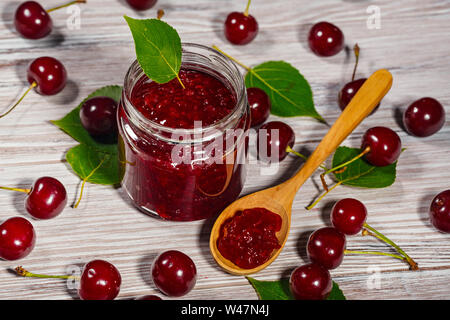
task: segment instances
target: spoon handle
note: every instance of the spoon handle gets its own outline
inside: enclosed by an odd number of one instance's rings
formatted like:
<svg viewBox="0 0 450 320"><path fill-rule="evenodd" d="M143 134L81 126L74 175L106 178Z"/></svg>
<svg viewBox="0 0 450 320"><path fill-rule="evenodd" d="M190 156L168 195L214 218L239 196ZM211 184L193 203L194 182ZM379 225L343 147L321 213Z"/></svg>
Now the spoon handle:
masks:
<svg viewBox="0 0 450 320"><path fill-rule="evenodd" d="M337 148L347 137L372 111L380 102L390 89L393 81L391 73L385 69L381 69L372 74L365 82L348 105L344 110L323 139L301 169L291 178L284 183L282 189L290 193L287 198L293 200L298 190L304 183L314 172Z"/></svg>

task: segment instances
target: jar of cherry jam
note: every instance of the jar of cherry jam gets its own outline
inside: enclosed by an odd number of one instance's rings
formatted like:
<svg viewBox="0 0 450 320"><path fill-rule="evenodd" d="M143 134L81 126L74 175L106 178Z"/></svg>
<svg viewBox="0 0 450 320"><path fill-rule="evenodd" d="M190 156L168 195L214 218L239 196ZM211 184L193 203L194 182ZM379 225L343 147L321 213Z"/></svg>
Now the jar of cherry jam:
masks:
<svg viewBox="0 0 450 320"><path fill-rule="evenodd" d="M219 213L239 196L244 184L246 169L248 134L250 124L249 108L243 78L235 64L219 53L207 47L195 44L183 44L182 62L179 78L164 84L155 83L145 75L137 61L132 64L126 76L121 101L118 112L119 142L119 159L123 176L122 187L137 207L144 212L169 220L182 221L190 221L209 218Z"/></svg>

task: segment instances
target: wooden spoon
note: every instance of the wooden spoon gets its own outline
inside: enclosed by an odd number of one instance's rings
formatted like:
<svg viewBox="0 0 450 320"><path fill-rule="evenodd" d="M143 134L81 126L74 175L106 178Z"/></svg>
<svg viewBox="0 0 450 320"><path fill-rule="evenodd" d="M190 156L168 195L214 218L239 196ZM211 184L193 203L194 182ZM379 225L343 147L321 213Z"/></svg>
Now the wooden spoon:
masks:
<svg viewBox="0 0 450 320"><path fill-rule="evenodd" d="M229 273L237 275L246 275L255 273L265 268L275 260L283 248L287 240L291 222L292 205L297 191L314 172L360 123L365 117L369 115L391 88L392 84L392 76L389 71L382 69L377 71L365 82L334 124L304 165L293 177L279 185L242 197L231 204L219 215L212 229L210 237L210 250L217 263ZM265 208L281 216L282 220L281 230L276 235L282 247L274 251L268 261L254 269L242 269L221 255L217 247L217 242L222 224L229 218L233 217L237 212L253 208Z"/></svg>

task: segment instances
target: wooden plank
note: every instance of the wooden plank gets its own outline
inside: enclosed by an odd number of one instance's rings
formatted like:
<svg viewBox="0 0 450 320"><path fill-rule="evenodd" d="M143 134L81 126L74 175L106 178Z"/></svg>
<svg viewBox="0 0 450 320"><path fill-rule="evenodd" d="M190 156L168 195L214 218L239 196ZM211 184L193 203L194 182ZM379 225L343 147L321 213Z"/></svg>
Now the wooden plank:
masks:
<svg viewBox="0 0 450 320"><path fill-rule="evenodd" d="M338 89L352 77L353 57L343 54L327 59L315 57L306 45L306 35L310 24L325 19L340 26L350 47L357 41L362 49L358 76L367 76L378 68L389 68L394 76L394 86L377 112L366 120L344 144L357 147L365 130L376 125L388 126L398 132L407 150L401 156L396 182L392 187L379 190L362 190L344 187L336 189L311 213L304 209L318 193L320 183L317 175L303 186L294 204L291 234L284 251L270 267L254 276L259 279L272 280L288 275L293 268L306 262L305 246L309 233L327 224L329 212L334 201L344 197L356 197L365 203L369 211L369 223L393 239L417 260L423 271L410 272L405 265L389 258L348 256L340 267L331 273L349 299L447 299L450 292L450 236L436 232L428 222L427 213L432 196L449 187L450 175L447 153L450 149L450 122L437 134L427 139L417 139L406 134L399 124L398 114L411 102L423 96L431 96L440 100L450 114L450 92L446 89L450 80L449 31L450 3L444 0L410 1L378 0L370 3L381 7L381 30L369 30L366 26L368 2L326 0L318 1L253 1L252 12L260 22L260 33L252 45L232 46L224 40L222 24L229 10L243 10L245 1L209 0L183 1L179 0L161 1L157 8L165 8L165 20L179 30L183 41L218 46L246 64L253 65L269 60L286 60L298 68L311 83L317 109L330 124L341 114L336 103ZM49 55L61 59L68 69L70 81L66 89L56 97L43 97L32 92L16 111L0 121L0 164L1 184L25 187L42 174L55 176L67 186L71 202L75 201L80 182L63 160L65 152L76 143L48 122L61 118L91 92L104 85L122 83L126 71L134 58L132 39L122 15L139 16L120 1L111 1L106 8L103 1L89 0L87 5L81 6L81 30L70 30L65 26L68 15L64 10L52 13L56 30L49 38L38 41L23 40L13 32L12 16L18 1L0 3L3 23L0 27L0 95L3 111L24 91L26 66L35 57ZM38 235L37 246L30 256L18 262L35 272L64 273L70 265L80 265L94 258L106 259L118 267L123 277L120 299L158 292L150 280L150 265L157 252L176 248L189 254L197 264L199 278L195 289L184 298L193 299L256 299L256 294L244 278L225 274L215 263L209 253L208 240L211 221L184 223L165 222L148 217L135 210L120 190L89 184L79 209L67 208L60 217L49 221L33 221ZM64 281L15 278L7 269L18 263L0 261L0 299L68 299L76 294L67 289ZM294 127L297 137L295 148L306 153L312 151L328 128L306 118L282 119ZM271 185L291 175L301 164L300 160L289 156L276 175L261 175L258 165L250 166L244 194ZM23 195L4 191L0 195L3 219L16 215L27 216L23 206ZM348 248L374 250L390 250L376 240L356 236L348 239ZM369 288L368 283L373 277L373 268L380 273L380 287ZM150 10L140 16L154 18L156 10ZM52 7L61 1L45 1L45 7Z"/></svg>

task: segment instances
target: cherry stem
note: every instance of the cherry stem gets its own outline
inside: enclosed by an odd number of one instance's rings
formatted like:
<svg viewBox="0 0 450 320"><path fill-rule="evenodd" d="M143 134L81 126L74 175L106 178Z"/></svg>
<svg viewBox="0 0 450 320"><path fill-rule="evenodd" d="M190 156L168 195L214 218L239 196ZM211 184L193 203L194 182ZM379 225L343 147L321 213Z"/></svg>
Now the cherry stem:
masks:
<svg viewBox="0 0 450 320"><path fill-rule="evenodd" d="M88 1L84 0L74 0L76 1L72 1L63 5L58 6L47 10L45 10L49 13L56 10L73 5L74 4L81 3L85 3Z"/></svg>
<svg viewBox="0 0 450 320"><path fill-rule="evenodd" d="M239 65L243 68L250 72L253 70L249 67L245 65L231 56L227 54L223 51L218 48L217 46L213 45L212 48L214 49L225 56Z"/></svg>
<svg viewBox="0 0 450 320"><path fill-rule="evenodd" d="M354 81L356 73L357 68L359 61L360 48L359 48L358 44L355 44L354 49L355 59L355 64L352 77L352 81Z"/></svg>
<svg viewBox="0 0 450 320"><path fill-rule="evenodd" d="M2 118L4 117L14 110L20 103L31 90L37 86L37 83L35 82L33 82L21 97L8 111L0 115L0 118Z"/></svg>
<svg viewBox="0 0 450 320"><path fill-rule="evenodd" d="M366 147L363 152L362 152L358 155L350 160L335 167L330 169L326 169L325 172L320 175L321 181L323 186L326 191L329 191L328 186L326 182L324 177L328 174L334 172L335 174L342 173L346 170L348 165L362 157L366 154L370 152L370 147Z"/></svg>
<svg viewBox="0 0 450 320"><path fill-rule="evenodd" d="M305 162L308 158L308 157L294 150L289 146L286 147L286 152L291 153L305 160ZM321 168L325 170L328 170L328 168L322 165L320 165Z"/></svg>
<svg viewBox="0 0 450 320"><path fill-rule="evenodd" d="M165 13L163 9L159 9L157 12L157 19L160 20L161 20Z"/></svg>
<svg viewBox="0 0 450 320"><path fill-rule="evenodd" d="M324 193L318 198L310 205L305 209L310 210L314 208L327 194L340 185L345 181L340 181L335 184L335 185L330 188L327 188L326 192Z"/></svg>
<svg viewBox="0 0 450 320"><path fill-rule="evenodd" d="M20 192L27 193L27 194L31 192L31 189L14 188L0 186L0 189L14 191Z"/></svg>
<svg viewBox="0 0 450 320"><path fill-rule="evenodd" d="M326 182L324 176L332 172L339 173L340 173L344 172L349 164L357 160L362 157L369 152L370 152L370 147L366 147L360 154L350 160L335 167L330 169L326 168L326 171L320 175L321 181L323 186L325 190L325 193L320 196L317 200L313 202L310 206L306 207L307 210L314 208L317 203L321 201L326 195L338 186L347 181L349 179L345 180L342 180L336 183L333 187L329 188Z"/></svg>
<svg viewBox="0 0 450 320"><path fill-rule="evenodd" d="M14 270L18 276L24 277L41 278L49 278L68 279L79 279L81 278L77 276L61 275L50 275L38 274L32 273L28 271L21 266L19 266L14 269Z"/></svg>
<svg viewBox="0 0 450 320"><path fill-rule="evenodd" d="M394 254L387 253L375 251L359 251L349 250L345 250L344 253L347 254L355 254L370 255L374 255L387 256L391 257L404 261L406 261L406 258L402 256Z"/></svg>
<svg viewBox="0 0 450 320"><path fill-rule="evenodd" d="M97 167L93 169L89 175L83 179L83 182L80 191L80 195L77 201L73 207L73 208L77 208L79 205L81 201L83 195L83 191L85 186L86 181L100 168L105 160L106 157L102 159L102 160Z"/></svg>
<svg viewBox="0 0 450 320"><path fill-rule="evenodd" d="M337 170L347 166L353 162L359 159L365 155L370 152L370 147L366 147L360 154L350 160L335 167L327 170L321 175L326 175L332 172L338 171Z"/></svg>
<svg viewBox="0 0 450 320"><path fill-rule="evenodd" d="M397 252L404 256L406 261L410 266L411 270L418 270L419 268L417 263L403 250L400 247L387 237L366 223L365 222L364 227L365 228L371 231L372 232L368 232L368 231L364 229L363 231L363 235L369 235L373 236L382 241L390 245L397 250Z"/></svg>
<svg viewBox="0 0 450 320"><path fill-rule="evenodd" d="M247 17L249 14L249 9L251 2L251 0L248 0L248 2L245 10L243 14Z"/></svg>

